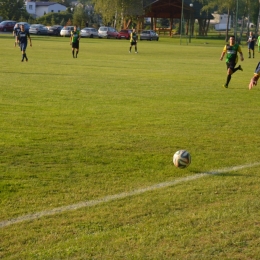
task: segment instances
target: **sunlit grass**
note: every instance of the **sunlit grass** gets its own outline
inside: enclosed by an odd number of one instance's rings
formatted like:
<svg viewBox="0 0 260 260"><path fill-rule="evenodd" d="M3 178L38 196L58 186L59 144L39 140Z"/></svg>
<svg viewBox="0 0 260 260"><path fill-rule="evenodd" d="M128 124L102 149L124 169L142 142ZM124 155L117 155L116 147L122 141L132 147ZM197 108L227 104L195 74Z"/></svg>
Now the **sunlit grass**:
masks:
<svg viewBox="0 0 260 260"><path fill-rule="evenodd" d="M0 171L1 221L32 213L130 191L179 178L213 170L259 162L260 115L258 86L250 92L247 87L258 59L245 60L242 64L244 72L238 71L233 77L229 89L221 88L227 76L225 63L218 60L225 42L219 40L209 41L192 39L192 45L180 44L179 39L162 38L157 42L138 42L138 54L128 54L129 42L124 40L81 39L79 58L73 60L68 38L32 37L33 47L27 49L29 63L21 63L19 49L13 47L13 38L0 35L1 44L0 125ZM87 208L0 228L0 258L6 259L256 259L260 257L259 246L259 225L258 220L259 206L258 167L208 177L198 180ZM185 170L176 169L172 163L172 156L177 149L186 149L192 154L192 164ZM246 47L242 48L246 57Z"/></svg>

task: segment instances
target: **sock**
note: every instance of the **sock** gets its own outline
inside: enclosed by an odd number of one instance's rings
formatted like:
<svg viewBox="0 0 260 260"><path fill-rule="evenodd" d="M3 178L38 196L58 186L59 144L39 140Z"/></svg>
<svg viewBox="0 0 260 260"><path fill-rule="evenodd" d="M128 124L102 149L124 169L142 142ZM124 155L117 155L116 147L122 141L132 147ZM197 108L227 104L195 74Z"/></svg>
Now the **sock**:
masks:
<svg viewBox="0 0 260 260"><path fill-rule="evenodd" d="M225 85L229 86L228 85L231 79L231 75L227 75L227 80Z"/></svg>
<svg viewBox="0 0 260 260"><path fill-rule="evenodd" d="M27 61L28 59L26 53L25 52L24 57Z"/></svg>
<svg viewBox="0 0 260 260"><path fill-rule="evenodd" d="M248 53L249 57L250 59L251 57L251 52Z"/></svg>
<svg viewBox="0 0 260 260"><path fill-rule="evenodd" d="M73 58L74 56L74 49L72 52Z"/></svg>
<svg viewBox="0 0 260 260"><path fill-rule="evenodd" d="M137 48L135 48L135 52L137 52Z"/></svg>
<svg viewBox="0 0 260 260"><path fill-rule="evenodd" d="M22 62L24 60L25 56L24 52L22 55Z"/></svg>
<svg viewBox="0 0 260 260"><path fill-rule="evenodd" d="M129 49L130 53L131 51L131 46Z"/></svg>
<svg viewBox="0 0 260 260"><path fill-rule="evenodd" d="M76 51L76 58L78 54L78 51Z"/></svg>

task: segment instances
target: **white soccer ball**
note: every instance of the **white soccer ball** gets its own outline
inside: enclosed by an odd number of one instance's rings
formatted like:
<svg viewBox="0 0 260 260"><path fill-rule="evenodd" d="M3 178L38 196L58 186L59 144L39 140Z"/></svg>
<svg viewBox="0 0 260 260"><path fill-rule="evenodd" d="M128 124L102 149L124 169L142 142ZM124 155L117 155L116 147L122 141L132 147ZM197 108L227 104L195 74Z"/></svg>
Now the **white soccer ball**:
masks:
<svg viewBox="0 0 260 260"><path fill-rule="evenodd" d="M184 150L180 150L176 152L173 156L173 162L176 167L183 169L189 166L191 162L191 156L188 151Z"/></svg>

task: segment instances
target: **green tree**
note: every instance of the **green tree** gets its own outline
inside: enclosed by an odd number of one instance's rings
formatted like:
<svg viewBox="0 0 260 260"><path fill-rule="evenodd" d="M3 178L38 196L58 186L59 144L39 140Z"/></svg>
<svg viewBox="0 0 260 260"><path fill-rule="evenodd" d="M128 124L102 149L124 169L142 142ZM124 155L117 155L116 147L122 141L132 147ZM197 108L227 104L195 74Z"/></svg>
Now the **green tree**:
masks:
<svg viewBox="0 0 260 260"><path fill-rule="evenodd" d="M228 17L226 29L226 35L225 40L228 41L228 30L230 22L230 17L231 11L235 10L236 6L236 1L232 0L200 0L203 4L204 5L202 9L204 11L209 11L216 10L216 8L219 13L223 13L223 12L227 13ZM241 1L243 0L239 0Z"/></svg>
<svg viewBox="0 0 260 260"><path fill-rule="evenodd" d="M242 38L243 29L244 27L244 22L246 18L248 22L247 25L247 33L249 33L249 26L250 22L252 22L257 25L256 30L257 32L258 28L258 22L260 15L260 0L199 0L203 5L203 10L214 10L219 12L220 13L225 12L229 14L235 14L233 18L235 26L236 26L236 18L240 19L242 20L242 24L240 32L240 38ZM226 32L226 41L228 38L228 29Z"/></svg>
<svg viewBox="0 0 260 260"><path fill-rule="evenodd" d="M79 26L84 27L86 22L88 19L87 12L86 14L84 6L78 6L74 9L73 16L73 24Z"/></svg>
<svg viewBox="0 0 260 260"><path fill-rule="evenodd" d="M54 19L56 24L58 24L65 25L67 23L64 21L69 21L67 20L72 19L72 13L71 13L67 11L62 11L64 12L54 13L50 13L38 18L37 21L39 23L43 24L47 25L48 24L52 24L52 19ZM61 24L62 20L65 23L63 24ZM46 20L46 24L45 23Z"/></svg>
<svg viewBox="0 0 260 260"><path fill-rule="evenodd" d="M102 16L102 20L104 24L108 25L112 25L115 27L127 27L132 23L136 23L137 21L137 17L143 14L143 10L142 1L138 0L93 0L95 11Z"/></svg>
<svg viewBox="0 0 260 260"><path fill-rule="evenodd" d="M28 19L29 15L25 8L24 1L22 0L6 0L0 2L0 16L1 16L6 20L19 20L20 16L27 17Z"/></svg>
<svg viewBox="0 0 260 260"><path fill-rule="evenodd" d="M54 15L52 15L51 18L51 25L55 25L56 23Z"/></svg>

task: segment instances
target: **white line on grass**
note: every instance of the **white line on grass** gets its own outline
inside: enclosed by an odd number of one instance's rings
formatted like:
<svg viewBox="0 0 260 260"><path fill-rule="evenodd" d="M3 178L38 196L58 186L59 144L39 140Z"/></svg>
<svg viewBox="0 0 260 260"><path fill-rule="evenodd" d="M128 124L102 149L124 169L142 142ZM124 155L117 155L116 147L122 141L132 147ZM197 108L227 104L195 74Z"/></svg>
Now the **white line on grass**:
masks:
<svg viewBox="0 0 260 260"><path fill-rule="evenodd" d="M256 163L231 167L203 173L200 173L182 178L175 180L167 182L160 183L144 188L118 194L113 195L109 195L99 199L87 201L60 207L49 210L39 212L30 214L7 220L0 222L0 228L6 227L14 224L26 221L30 221L41 218L41 217L53 215L67 211L75 210L81 208L94 206L99 204L116 200L144 193L148 191L151 191L175 185L181 183L198 179L210 175L214 175L243 169L258 166L260 165L260 162Z"/></svg>

